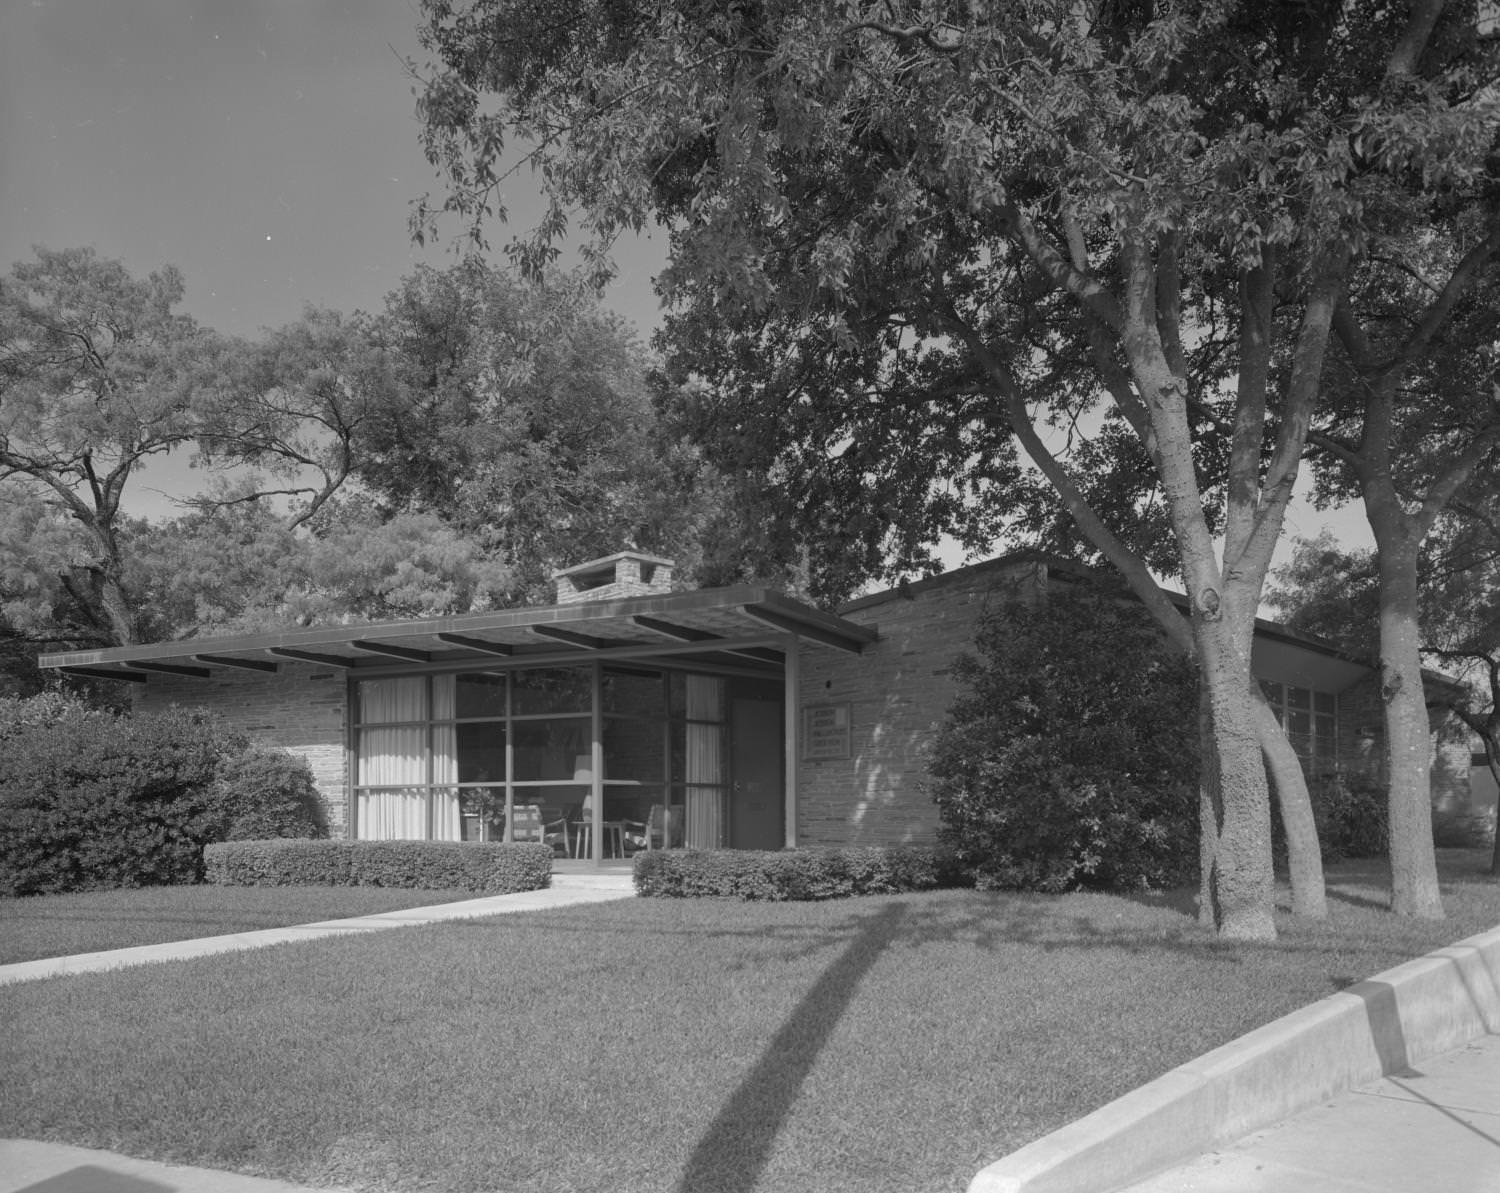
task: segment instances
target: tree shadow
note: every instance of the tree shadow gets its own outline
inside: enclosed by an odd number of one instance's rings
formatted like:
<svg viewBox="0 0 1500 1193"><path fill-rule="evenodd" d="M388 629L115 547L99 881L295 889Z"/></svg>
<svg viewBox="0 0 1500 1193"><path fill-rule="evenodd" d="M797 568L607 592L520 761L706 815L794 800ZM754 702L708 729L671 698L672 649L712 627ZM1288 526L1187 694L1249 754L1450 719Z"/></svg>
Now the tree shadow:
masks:
<svg viewBox="0 0 1500 1193"><path fill-rule="evenodd" d="M761 1058L717 1115L691 1154L677 1186L678 1193L750 1193L764 1170L777 1137L813 1065L854 996L861 981L898 934L908 909L904 903L892 902L873 915L862 917L850 942L813 985L763 1051Z"/></svg>
<svg viewBox="0 0 1500 1193"><path fill-rule="evenodd" d="M119 1172L97 1165L89 1164L75 1167L38 1182L17 1189L15 1193L172 1193L178 1187Z"/></svg>

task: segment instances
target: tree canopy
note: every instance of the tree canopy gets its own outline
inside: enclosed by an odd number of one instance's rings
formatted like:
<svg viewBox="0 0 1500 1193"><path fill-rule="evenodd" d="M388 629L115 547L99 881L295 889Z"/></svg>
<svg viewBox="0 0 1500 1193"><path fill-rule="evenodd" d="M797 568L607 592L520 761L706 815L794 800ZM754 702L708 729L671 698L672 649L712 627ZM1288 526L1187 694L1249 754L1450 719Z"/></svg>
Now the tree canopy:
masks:
<svg viewBox="0 0 1500 1193"><path fill-rule="evenodd" d="M1490 205L1497 113L1493 35L1468 4L1351 2L1097 2L654 4L578 0L558 5L424 1L424 44L438 58L419 99L429 158L448 173L447 197L415 213L420 233L443 211L467 217L478 234L498 214L508 145L519 144L552 196L547 217L512 249L531 268L546 264L573 211L581 210L602 272L612 238L657 221L669 231L672 258L659 283L673 310L663 334L678 376L705 379L705 439L721 459L752 462L814 543L828 593L888 556L904 566L942 529L975 541L1015 514L1018 446L1098 552L1119 568L1168 634L1196 652L1213 739L1210 772L1215 914L1226 935L1272 935L1267 788L1247 663L1254 615L1317 403L1333 322L1373 231L1398 207L1428 234L1442 235L1441 204ZM1133 437L1159 505L1119 500L1117 513L1156 515L1168 526L1193 611L1186 623L1155 586L1138 543L1098 503L1102 495L1056 445L1091 415Z"/></svg>

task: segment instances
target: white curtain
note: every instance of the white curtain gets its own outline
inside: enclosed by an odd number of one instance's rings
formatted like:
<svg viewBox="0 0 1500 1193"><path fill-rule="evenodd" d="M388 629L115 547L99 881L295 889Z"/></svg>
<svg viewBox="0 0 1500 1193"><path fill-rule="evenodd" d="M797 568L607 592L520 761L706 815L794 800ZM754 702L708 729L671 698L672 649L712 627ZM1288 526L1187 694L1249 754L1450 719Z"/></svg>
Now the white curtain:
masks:
<svg viewBox="0 0 1500 1193"><path fill-rule="evenodd" d="M362 839L424 839L427 835L427 688L425 676L369 681L360 684L361 719L364 723L402 721L423 723L364 728L360 731L356 783L359 788L380 787L386 790L360 792L357 810L358 835Z"/></svg>
<svg viewBox="0 0 1500 1193"><path fill-rule="evenodd" d="M456 728L452 722L455 712L456 677L451 675L432 676L432 776L433 792L432 839L457 841L462 839L459 795L455 785L458 780Z"/></svg>
<svg viewBox="0 0 1500 1193"><path fill-rule="evenodd" d="M685 780L686 788L685 845L696 848L716 848L724 844L723 759L724 680L715 677L688 675L685 684L686 739Z"/></svg>

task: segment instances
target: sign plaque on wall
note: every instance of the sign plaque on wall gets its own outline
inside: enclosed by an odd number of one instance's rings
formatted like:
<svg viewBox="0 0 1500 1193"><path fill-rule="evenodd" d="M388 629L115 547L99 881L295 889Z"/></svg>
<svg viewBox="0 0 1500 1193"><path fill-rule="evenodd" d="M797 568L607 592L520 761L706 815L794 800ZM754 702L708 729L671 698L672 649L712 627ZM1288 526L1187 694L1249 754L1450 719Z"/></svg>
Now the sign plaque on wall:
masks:
<svg viewBox="0 0 1500 1193"><path fill-rule="evenodd" d="M851 758L851 706L847 703L803 708L802 758L809 761Z"/></svg>

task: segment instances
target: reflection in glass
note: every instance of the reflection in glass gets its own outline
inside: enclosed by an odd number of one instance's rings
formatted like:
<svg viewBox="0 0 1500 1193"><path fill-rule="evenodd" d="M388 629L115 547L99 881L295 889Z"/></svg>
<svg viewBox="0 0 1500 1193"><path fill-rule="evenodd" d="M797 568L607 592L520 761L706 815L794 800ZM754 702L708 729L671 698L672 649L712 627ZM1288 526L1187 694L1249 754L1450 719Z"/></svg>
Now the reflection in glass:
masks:
<svg viewBox="0 0 1500 1193"><path fill-rule="evenodd" d="M461 723L455 726L457 762L457 780L462 783L497 781L503 782L506 776L505 751L505 728L503 723Z"/></svg>
<svg viewBox="0 0 1500 1193"><path fill-rule="evenodd" d="M513 723L514 780L518 782L572 780L581 767L586 770L592 750L589 719L583 716Z"/></svg>
<svg viewBox="0 0 1500 1193"><path fill-rule="evenodd" d="M512 672L512 713L517 716L561 712L589 712L592 700L592 673L590 668L553 668Z"/></svg>
<svg viewBox="0 0 1500 1193"><path fill-rule="evenodd" d="M456 677L456 716L460 719L504 717L506 710L506 681L503 674L462 674Z"/></svg>

